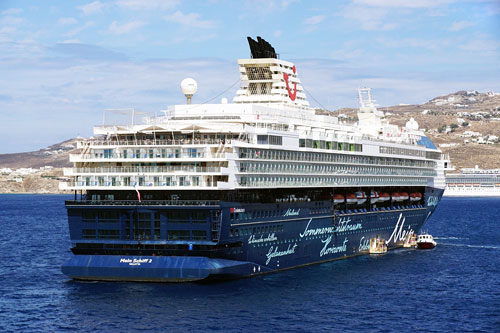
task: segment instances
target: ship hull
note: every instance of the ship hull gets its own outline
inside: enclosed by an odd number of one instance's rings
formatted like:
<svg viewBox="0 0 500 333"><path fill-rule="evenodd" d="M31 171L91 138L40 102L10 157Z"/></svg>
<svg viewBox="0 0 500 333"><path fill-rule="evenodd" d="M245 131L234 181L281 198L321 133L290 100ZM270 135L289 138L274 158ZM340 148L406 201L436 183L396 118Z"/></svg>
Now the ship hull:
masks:
<svg viewBox="0 0 500 333"><path fill-rule="evenodd" d="M231 220L228 214L222 213L222 234L227 232L231 235L229 244L216 246L211 250L203 250L195 245L181 251L143 250L136 256L134 251L119 250L107 250L99 255L85 250L77 251L62 268L63 273L74 279L84 280L169 282L185 282L216 279L232 279L252 276L296 267L368 254L371 237L378 237L385 240L389 249L402 247L409 233L418 233L433 212L443 194L443 190L427 188L425 200L420 204L410 203L384 210L364 211L336 210L329 214L327 208L312 209L307 207L319 206L315 202L303 203L290 203L284 207L285 215L277 218L264 217L257 221ZM236 203L231 202L220 203L220 207L223 212L235 211ZM251 204L239 206L236 210L241 212L253 209Z"/></svg>

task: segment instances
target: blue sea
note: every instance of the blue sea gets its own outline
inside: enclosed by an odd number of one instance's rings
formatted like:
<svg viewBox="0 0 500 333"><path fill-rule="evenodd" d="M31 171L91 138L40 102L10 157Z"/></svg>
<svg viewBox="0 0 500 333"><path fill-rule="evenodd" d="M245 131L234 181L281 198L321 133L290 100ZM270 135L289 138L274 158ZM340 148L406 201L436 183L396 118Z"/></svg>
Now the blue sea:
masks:
<svg viewBox="0 0 500 333"><path fill-rule="evenodd" d="M437 239L438 245L434 250L394 250L383 256L365 256L305 267L253 278L210 284L105 283L72 281L61 273L60 267L70 256L70 246L64 201L71 196L49 195L0 195L0 332L48 332L71 331L93 332L172 331L176 332L217 331L229 332L250 331L264 332L279 331L441 332L500 332L500 198L444 198L425 227Z"/></svg>

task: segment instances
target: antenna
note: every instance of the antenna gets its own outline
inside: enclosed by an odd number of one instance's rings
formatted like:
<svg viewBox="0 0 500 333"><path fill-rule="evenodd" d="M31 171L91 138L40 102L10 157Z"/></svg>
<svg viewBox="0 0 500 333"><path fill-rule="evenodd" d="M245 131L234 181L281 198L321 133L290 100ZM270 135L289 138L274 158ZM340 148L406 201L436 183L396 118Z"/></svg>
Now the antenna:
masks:
<svg viewBox="0 0 500 333"><path fill-rule="evenodd" d="M190 78L186 78L180 83L181 90L186 97L187 99L187 104L191 104L191 100L192 96L196 93L197 89L197 83L194 79Z"/></svg>

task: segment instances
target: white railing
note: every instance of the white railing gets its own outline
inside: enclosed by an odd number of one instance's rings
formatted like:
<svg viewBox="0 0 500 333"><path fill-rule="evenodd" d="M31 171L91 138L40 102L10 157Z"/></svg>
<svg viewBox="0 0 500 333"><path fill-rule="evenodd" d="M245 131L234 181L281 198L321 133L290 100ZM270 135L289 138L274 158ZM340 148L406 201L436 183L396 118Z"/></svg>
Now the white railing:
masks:
<svg viewBox="0 0 500 333"><path fill-rule="evenodd" d="M179 172L202 173L221 173L221 167L178 166L146 166L142 167L132 166L130 167L107 167L85 168L64 168L63 170L65 175L80 174L87 174L104 173L108 174L117 173L129 173L133 174L144 173L166 173Z"/></svg>

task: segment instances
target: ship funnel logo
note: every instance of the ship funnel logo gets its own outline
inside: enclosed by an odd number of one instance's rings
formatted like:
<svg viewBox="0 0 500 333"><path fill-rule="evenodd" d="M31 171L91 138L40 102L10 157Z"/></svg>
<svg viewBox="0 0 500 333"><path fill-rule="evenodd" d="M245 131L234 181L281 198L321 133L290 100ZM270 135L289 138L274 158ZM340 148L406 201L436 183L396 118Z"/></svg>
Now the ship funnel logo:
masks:
<svg viewBox="0 0 500 333"><path fill-rule="evenodd" d="M288 75L287 73L283 73L283 77L285 81L287 90L290 98L293 102L296 98L297 91L296 86L296 82L294 82L294 89L293 94L289 86ZM296 69L294 65L293 67L293 71L294 75L296 73Z"/></svg>

